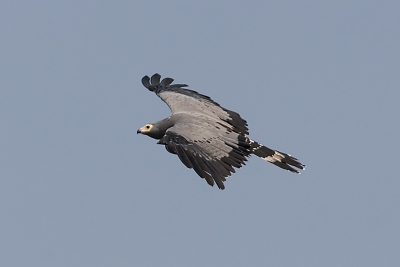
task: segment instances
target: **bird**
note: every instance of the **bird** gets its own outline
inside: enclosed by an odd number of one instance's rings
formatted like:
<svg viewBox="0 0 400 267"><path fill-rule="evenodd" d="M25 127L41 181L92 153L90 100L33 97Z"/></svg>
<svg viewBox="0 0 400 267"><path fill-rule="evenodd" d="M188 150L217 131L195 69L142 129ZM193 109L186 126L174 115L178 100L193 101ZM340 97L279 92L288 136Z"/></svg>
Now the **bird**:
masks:
<svg viewBox="0 0 400 267"><path fill-rule="evenodd" d="M157 72L150 77L145 75L142 79L142 85L152 92L168 105L172 113L169 117L153 123L148 123L137 130L137 134L142 134L158 140L158 144L164 145L168 152L177 155L181 162L188 168L192 169L212 187L215 183L219 189L224 190L226 178L235 172L235 168L242 168L249 156L254 155L279 167L294 173L300 173L298 169L305 170L305 165L299 162L297 158L285 153L267 147L249 138L248 124L239 114L223 107L209 97L188 88L187 84L171 84L175 80L171 78L162 78Z"/></svg>

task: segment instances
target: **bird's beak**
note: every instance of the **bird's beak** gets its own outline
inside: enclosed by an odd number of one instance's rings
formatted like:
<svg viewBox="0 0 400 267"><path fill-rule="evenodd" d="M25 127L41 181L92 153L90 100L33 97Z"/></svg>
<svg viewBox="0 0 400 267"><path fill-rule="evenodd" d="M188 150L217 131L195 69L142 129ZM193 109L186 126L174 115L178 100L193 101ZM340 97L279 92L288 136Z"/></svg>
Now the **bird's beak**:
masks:
<svg viewBox="0 0 400 267"><path fill-rule="evenodd" d="M137 132L137 134L141 133L141 129L138 129Z"/></svg>

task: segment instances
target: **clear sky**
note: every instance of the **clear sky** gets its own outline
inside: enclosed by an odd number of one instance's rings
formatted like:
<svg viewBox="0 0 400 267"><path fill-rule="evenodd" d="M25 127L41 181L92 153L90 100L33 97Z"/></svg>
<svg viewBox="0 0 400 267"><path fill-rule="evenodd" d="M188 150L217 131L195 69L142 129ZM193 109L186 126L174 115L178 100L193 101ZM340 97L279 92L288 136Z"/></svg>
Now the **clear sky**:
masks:
<svg viewBox="0 0 400 267"><path fill-rule="evenodd" d="M400 266L400 177L399 173L400 127L400 1L50 1L4 1L0 6L0 266L336 266ZM135 133L140 126L169 116L170 112L165 104L141 85L140 78L157 72L209 96L226 108L237 111L248 121L252 138L268 146L298 157L308 168L300 175L290 173L252 156L247 165L229 178L224 191L211 187L154 140Z"/></svg>

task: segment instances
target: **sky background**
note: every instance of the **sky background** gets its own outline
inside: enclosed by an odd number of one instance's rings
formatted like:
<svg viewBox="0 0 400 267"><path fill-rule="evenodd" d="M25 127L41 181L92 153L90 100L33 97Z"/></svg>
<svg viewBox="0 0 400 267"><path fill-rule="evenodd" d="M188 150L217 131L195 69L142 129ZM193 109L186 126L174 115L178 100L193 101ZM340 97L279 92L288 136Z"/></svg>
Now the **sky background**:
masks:
<svg viewBox="0 0 400 267"><path fill-rule="evenodd" d="M399 177L400 123L400 1L67 1L3 1L0 6L0 266L340 266L400 266L400 181ZM226 108L237 111L248 121L252 138L266 145L297 157L308 167L301 175L292 174L255 157L228 179L224 191L211 187L154 140L135 133L140 126L168 117L171 112L164 103L141 85L141 77L158 72L211 97Z"/></svg>

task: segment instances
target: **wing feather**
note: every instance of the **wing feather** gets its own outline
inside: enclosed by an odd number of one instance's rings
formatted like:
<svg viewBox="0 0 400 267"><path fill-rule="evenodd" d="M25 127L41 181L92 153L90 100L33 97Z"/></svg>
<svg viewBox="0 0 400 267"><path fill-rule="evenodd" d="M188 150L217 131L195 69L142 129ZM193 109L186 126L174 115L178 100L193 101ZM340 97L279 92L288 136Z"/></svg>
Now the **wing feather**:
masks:
<svg viewBox="0 0 400 267"><path fill-rule="evenodd" d="M183 164L188 168L194 168L197 173L196 168L195 166L194 166L192 161L189 156L191 156L186 154L184 149L180 146L176 144L171 144L174 146L175 150L176 153ZM199 174L200 176L202 175L200 174Z"/></svg>

